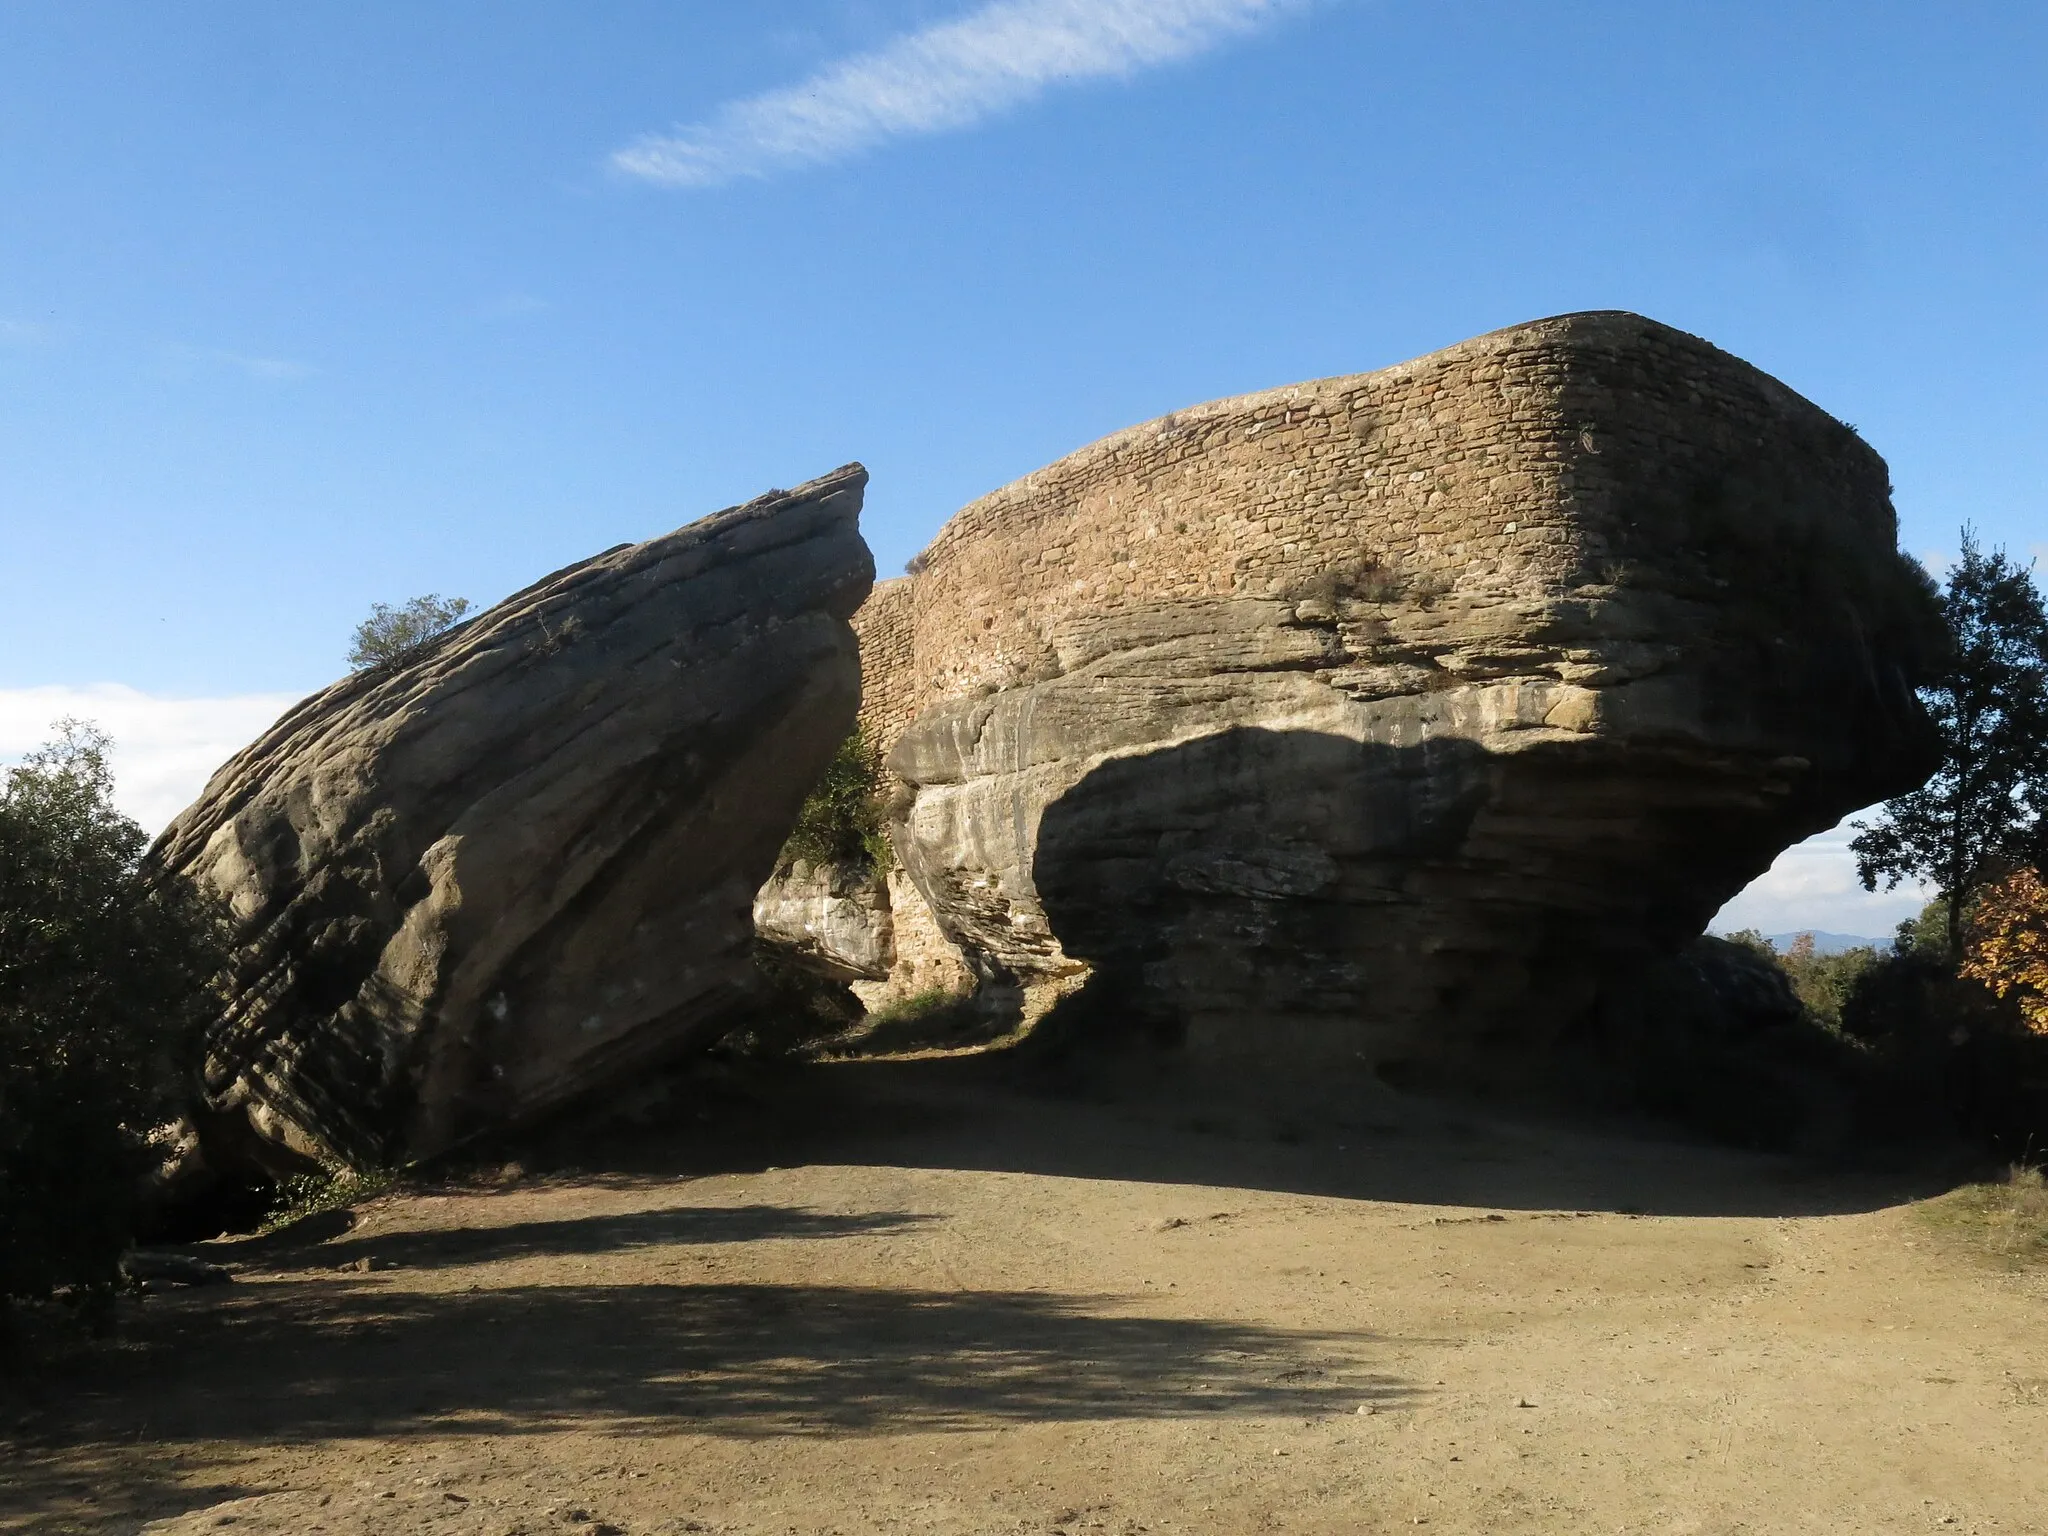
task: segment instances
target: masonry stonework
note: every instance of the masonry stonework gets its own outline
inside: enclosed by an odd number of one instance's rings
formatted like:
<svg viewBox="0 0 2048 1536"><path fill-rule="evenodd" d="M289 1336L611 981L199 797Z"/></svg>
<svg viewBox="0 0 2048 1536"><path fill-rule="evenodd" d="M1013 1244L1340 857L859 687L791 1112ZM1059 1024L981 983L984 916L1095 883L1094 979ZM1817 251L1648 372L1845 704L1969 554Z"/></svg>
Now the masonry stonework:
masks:
<svg viewBox="0 0 2048 1536"><path fill-rule="evenodd" d="M1110 436L961 509L915 563L917 576L881 584L861 616L869 712L882 742L930 705L1024 682L1051 664L1050 632L1066 615L1165 600L1289 595L1339 572L1469 603L1553 594L1613 574L1637 544L1683 540L1685 527L1645 527L1644 517L1685 514L1623 467L1676 466L1780 436L1797 395L1692 338L1628 315L1566 316L1500 331L1377 373L1321 380L1197 406ZM1796 455L1768 467L1789 501L1815 482L1839 482L1860 493L1869 538L1891 542L1885 466L1847 427L1824 417L1803 423Z"/></svg>
<svg viewBox="0 0 2048 1536"><path fill-rule="evenodd" d="M1388 1050L1437 1029L1473 1039L1513 1009L1545 1026L1596 1001L1603 973L1672 949L1786 845L1924 774L1929 738L1911 691L1930 635L1923 583L1898 553L1885 464L1850 429L1766 375L1695 338L1633 315L1595 312L1518 325L1397 367L1201 405L1108 437L965 507L860 616L868 725L906 786L897 848L941 929L984 983L1112 972L1138 1012L1164 1006L1200 1037L1280 1037L1311 1013L1340 1019L1309 1031L1348 1057L1365 1031Z"/></svg>
<svg viewBox="0 0 2048 1536"><path fill-rule="evenodd" d="M863 701L860 720L869 739L885 750L899 737L916 713L916 671L914 643L913 581L907 577L877 583L853 622L861 653Z"/></svg>

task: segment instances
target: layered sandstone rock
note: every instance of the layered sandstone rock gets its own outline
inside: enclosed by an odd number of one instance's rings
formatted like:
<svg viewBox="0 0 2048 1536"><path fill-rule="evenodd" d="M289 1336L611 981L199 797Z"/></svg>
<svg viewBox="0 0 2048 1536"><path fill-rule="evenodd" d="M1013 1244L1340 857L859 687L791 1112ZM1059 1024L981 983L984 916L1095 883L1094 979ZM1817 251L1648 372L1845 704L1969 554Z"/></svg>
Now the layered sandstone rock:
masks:
<svg viewBox="0 0 2048 1536"><path fill-rule="evenodd" d="M258 1160L366 1167L428 1154L614 1083L723 1029L756 989L750 908L805 795L853 723L860 699L857 647L847 620L869 592L873 564L856 527L867 475L858 465L558 572L438 638L404 665L355 675L306 700L224 768L158 841L153 858L225 895L240 931L227 1008L209 1043L205 1085L215 1140L231 1129Z"/></svg>
<svg viewBox="0 0 2048 1536"><path fill-rule="evenodd" d="M830 864L814 865L801 861L779 869L757 892L752 906L755 931L762 940L779 946L792 963L833 982L884 981L895 966L893 928L886 880L871 869Z"/></svg>
<svg viewBox="0 0 2048 1536"><path fill-rule="evenodd" d="M1395 368L1204 405L1107 438L962 510L901 581L880 587L860 617L871 729L894 741L890 767L903 783L896 847L937 923L985 984L1012 986L1088 973L1089 1029L1138 1023L1211 1057L1304 1063L1474 1058L1509 1042L1539 1042L1588 1015L1636 969L1677 949L1784 847L1925 776L1934 746L1913 692L1935 640L1925 576L1898 552L1885 465L1849 428L1760 372L1696 339L1633 315L1597 312L1520 325Z"/></svg>

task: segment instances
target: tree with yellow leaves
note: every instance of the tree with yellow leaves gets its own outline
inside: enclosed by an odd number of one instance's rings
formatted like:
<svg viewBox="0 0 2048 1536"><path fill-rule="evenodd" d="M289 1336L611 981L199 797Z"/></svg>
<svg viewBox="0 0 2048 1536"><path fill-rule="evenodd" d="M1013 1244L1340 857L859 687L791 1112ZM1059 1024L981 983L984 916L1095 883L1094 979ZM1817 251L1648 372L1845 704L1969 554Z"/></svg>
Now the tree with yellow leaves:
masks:
<svg viewBox="0 0 2048 1536"><path fill-rule="evenodd" d="M1960 975L1984 984L2002 998L2014 993L2022 1017L2031 1033L2048 1036L2048 884L2034 868L2022 868L1983 888L1972 906L1967 921L1967 941Z"/></svg>

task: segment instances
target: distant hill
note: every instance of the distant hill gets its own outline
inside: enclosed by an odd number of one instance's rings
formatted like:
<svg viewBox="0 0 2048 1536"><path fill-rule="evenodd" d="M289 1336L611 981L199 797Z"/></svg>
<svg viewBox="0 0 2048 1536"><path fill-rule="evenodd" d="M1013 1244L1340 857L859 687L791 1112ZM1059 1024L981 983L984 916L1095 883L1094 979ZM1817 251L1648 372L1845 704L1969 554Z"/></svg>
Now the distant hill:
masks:
<svg viewBox="0 0 2048 1536"><path fill-rule="evenodd" d="M1824 955L1836 954L1855 948L1866 947L1882 951L1890 948L1892 941L1889 937L1877 938L1814 930L1765 935L1767 939L1781 954L1787 951L1803 932L1810 932L1813 939L1815 952Z"/></svg>

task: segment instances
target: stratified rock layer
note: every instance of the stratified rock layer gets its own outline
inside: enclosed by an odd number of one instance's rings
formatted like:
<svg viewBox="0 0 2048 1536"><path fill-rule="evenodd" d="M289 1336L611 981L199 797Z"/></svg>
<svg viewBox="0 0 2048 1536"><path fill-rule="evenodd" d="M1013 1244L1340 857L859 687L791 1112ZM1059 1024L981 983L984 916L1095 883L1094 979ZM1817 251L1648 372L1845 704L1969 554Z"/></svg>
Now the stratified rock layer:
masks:
<svg viewBox="0 0 2048 1536"><path fill-rule="evenodd" d="M859 702L859 656L847 621L870 589L873 565L857 527L866 472L856 465L559 572L441 636L401 666L357 674L308 699L225 767L161 838L152 857L226 896L241 934L226 1013L211 1037L205 1084L215 1128L231 1127L258 1160L366 1167L414 1158L600 1089L719 1030L755 991L750 908L805 795L853 723Z"/></svg>
<svg viewBox="0 0 2048 1536"><path fill-rule="evenodd" d="M836 983L886 980L896 962L885 878L870 870L798 862L777 872L753 898L753 919L757 935L766 942L780 946L791 963Z"/></svg>
<svg viewBox="0 0 2048 1536"><path fill-rule="evenodd" d="M1583 1021L1637 968L1678 948L1788 844L1925 777L1934 749L1913 689L1935 641L1925 576L1898 552L1885 465L1850 429L1764 374L1699 340L1633 315L1598 312L1520 325L1393 369L1200 406L1101 441L968 507L860 615L871 731L894 743L889 766L906 784L896 846L938 922L982 979L997 986L1091 972L1089 1029L1139 1021L1209 1057L1285 1064L1481 1057Z"/></svg>

